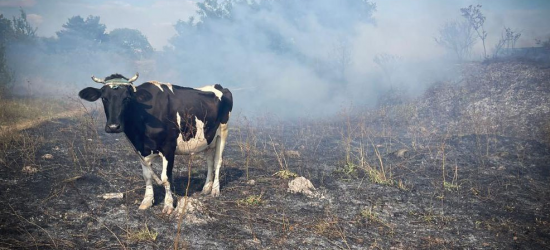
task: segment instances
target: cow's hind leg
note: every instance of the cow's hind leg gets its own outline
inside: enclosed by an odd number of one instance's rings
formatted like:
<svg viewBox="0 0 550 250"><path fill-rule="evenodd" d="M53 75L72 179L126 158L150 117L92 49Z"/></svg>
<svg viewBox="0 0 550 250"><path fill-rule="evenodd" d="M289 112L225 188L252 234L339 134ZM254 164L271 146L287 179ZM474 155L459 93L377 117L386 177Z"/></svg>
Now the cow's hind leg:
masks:
<svg viewBox="0 0 550 250"><path fill-rule="evenodd" d="M204 154L206 159L207 165L207 174L206 181L201 194L206 195L210 194L212 190L213 182L213 175L214 159L216 150L215 147L213 148L208 148L205 152Z"/></svg>
<svg viewBox="0 0 550 250"><path fill-rule="evenodd" d="M151 166L152 162L152 160L157 156L155 155L150 155L142 159L141 163L143 175L146 185L144 198L141 203L139 207L140 210L144 210L149 208L153 205L154 201L154 194L152 180L152 175L153 175Z"/></svg>
<svg viewBox="0 0 550 250"><path fill-rule="evenodd" d="M175 154L174 153L170 153L165 155L161 155L163 162L163 168L161 176L161 179L165 188L165 192L164 207L162 212L168 215L172 213L174 208L173 203L173 199L171 189L172 175L172 171L174 163Z"/></svg>
<svg viewBox="0 0 550 250"><path fill-rule="evenodd" d="M211 196L216 197L220 195L219 173L222 163L222 157L226 141L228 134L228 125L226 124L220 124L220 137L217 139L216 144L214 160L215 172L214 182L212 187Z"/></svg>

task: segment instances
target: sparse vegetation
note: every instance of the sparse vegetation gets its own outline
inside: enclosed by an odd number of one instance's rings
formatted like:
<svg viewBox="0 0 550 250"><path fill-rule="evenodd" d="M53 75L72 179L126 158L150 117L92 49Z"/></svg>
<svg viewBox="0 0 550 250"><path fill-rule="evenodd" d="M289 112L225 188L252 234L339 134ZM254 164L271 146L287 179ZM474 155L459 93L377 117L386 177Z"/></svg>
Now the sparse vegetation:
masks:
<svg viewBox="0 0 550 250"><path fill-rule="evenodd" d="M145 224L141 229L134 231L130 231L127 236L128 240L135 242L154 242L157 238L159 234L158 233L151 230L149 228L147 224Z"/></svg>
<svg viewBox="0 0 550 250"><path fill-rule="evenodd" d="M237 203L240 206L258 206L262 204L263 202L261 193L260 195L251 195L243 199L238 200Z"/></svg>
<svg viewBox="0 0 550 250"><path fill-rule="evenodd" d="M453 21L445 24L439 31L439 37L435 38L436 43L448 50L454 52L460 62L465 59L470 55L473 45L475 45L476 39L475 39L472 27L467 21L457 22L459 21Z"/></svg>
<svg viewBox="0 0 550 250"><path fill-rule="evenodd" d="M279 170L272 175L282 179L288 179L298 177L298 175L297 174L292 172L288 170Z"/></svg>
<svg viewBox="0 0 550 250"><path fill-rule="evenodd" d="M467 20L470 25L476 32L478 36L482 41L483 47L483 55L485 59L488 59L487 55L485 42L487 37L487 33L484 28L484 24L486 19L485 15L481 11L481 5L470 5L466 8L461 8L460 10L463 17Z"/></svg>

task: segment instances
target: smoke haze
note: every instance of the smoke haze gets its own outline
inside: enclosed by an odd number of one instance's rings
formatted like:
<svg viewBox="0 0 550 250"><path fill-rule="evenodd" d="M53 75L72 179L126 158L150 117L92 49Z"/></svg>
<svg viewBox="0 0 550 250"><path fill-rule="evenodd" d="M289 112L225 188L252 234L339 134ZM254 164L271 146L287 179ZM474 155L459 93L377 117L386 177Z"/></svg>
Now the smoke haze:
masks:
<svg viewBox="0 0 550 250"><path fill-rule="evenodd" d="M372 106L376 104L379 94L391 90L401 90L413 95L421 93L425 87L436 81L451 81L455 76L455 58L433 40L444 23L461 19L460 8L480 4L486 17L485 28L488 33L487 45L489 54L506 26L523 33L516 47L535 46L535 39L547 39L550 35L550 3L546 1L442 1L430 0L418 1L396 0L377 1L349 0L314 0L294 1L290 0L240 1L228 6L226 1L180 1L172 0L150 1L81 1L55 0L51 1L11 0L0 2L0 11L5 17L18 16L20 6L26 11L28 21L38 29L38 35L47 38L37 46L11 46L8 51L9 60L19 80L54 89L61 87L76 91L81 87L97 85L89 79L91 74L102 77L117 72L129 76L138 70L141 76L138 82L157 80L178 85L195 87L217 83L231 89L235 97L236 110L249 114L268 112L282 116L320 116L335 112L348 104ZM77 14L85 18L91 15L100 17L100 23L105 24L107 33L118 28L137 29L145 35L156 51L152 57L133 60L116 54L116 48L86 46L63 53L53 45L59 39L56 34L68 20ZM468 59L481 60L482 43L478 40ZM384 58L382 67L373 59Z"/></svg>

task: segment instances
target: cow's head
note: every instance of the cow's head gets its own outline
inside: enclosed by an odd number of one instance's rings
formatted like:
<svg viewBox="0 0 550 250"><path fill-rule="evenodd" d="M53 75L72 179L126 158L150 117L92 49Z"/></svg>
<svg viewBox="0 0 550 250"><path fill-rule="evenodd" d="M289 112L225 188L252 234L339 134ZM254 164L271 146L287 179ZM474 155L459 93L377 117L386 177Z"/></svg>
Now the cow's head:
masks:
<svg viewBox="0 0 550 250"><path fill-rule="evenodd" d="M133 77L129 79L119 74L112 74L104 79L100 79L92 76L92 79L96 82L105 85L99 89L91 87L85 88L79 92L79 97L85 100L92 102L100 98L102 99L107 122L104 130L108 133L118 133L124 131L124 115L130 105L138 99L142 95L147 95L147 93L136 92L136 89L132 82L136 81L139 75L137 72Z"/></svg>

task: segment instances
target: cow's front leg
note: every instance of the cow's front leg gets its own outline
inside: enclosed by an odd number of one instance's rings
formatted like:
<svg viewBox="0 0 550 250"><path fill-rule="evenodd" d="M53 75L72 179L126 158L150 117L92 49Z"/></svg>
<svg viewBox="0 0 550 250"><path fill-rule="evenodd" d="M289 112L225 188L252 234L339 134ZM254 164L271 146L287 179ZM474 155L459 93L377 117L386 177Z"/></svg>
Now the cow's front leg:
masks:
<svg viewBox="0 0 550 250"><path fill-rule="evenodd" d="M144 198L141 203L139 207L140 210L144 210L149 208L153 205L154 201L154 194L152 180L152 175L153 175L151 166L152 160L157 156L155 155L151 155L142 159L141 163L143 175L146 185Z"/></svg>
<svg viewBox="0 0 550 250"><path fill-rule="evenodd" d="M165 155L161 155L163 162L163 168L161 176L162 183L165 188L165 192L164 207L162 212L168 215L172 213L174 208L173 203L174 203L171 190L172 175L172 171L174 163L175 153L168 153Z"/></svg>

